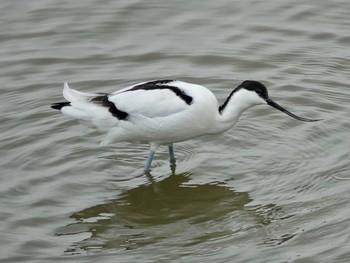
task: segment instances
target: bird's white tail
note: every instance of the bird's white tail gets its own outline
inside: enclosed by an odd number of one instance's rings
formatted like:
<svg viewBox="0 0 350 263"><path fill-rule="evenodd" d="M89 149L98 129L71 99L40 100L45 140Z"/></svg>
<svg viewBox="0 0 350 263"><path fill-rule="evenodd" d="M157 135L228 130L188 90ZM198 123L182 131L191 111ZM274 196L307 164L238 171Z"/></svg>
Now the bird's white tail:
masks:
<svg viewBox="0 0 350 263"><path fill-rule="evenodd" d="M96 96L98 96L98 94L93 94L80 92L70 88L69 87L67 82L64 82L64 84L63 95L66 100L72 103L86 102L88 101L92 98Z"/></svg>
<svg viewBox="0 0 350 263"><path fill-rule="evenodd" d="M106 94L87 93L74 90L69 87L67 82L64 83L63 96L69 102L57 103L52 106L53 108L61 110L62 113L66 115L80 120L92 122L91 123L95 126L103 130L105 128L109 128L117 124L118 120L112 116L108 109L101 104L96 98L98 98L102 96L106 96Z"/></svg>

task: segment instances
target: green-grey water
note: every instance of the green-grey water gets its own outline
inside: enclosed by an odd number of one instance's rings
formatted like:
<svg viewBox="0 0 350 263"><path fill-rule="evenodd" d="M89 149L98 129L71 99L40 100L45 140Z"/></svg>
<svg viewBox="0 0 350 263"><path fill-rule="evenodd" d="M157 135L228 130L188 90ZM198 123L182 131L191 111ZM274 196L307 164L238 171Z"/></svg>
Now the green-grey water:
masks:
<svg viewBox="0 0 350 263"><path fill-rule="evenodd" d="M49 1L2 0L0 4L0 69L1 91L0 116L0 168L0 262L350 262L350 126L349 122L350 102L350 5L348 1L230 1L224 0L206 1L114 1L100 0L78 1ZM142 81L162 78L179 79L204 85L212 90L220 102L224 101L233 88L246 79L260 80L267 85L272 98L296 114L311 118L323 118L322 122L306 123L297 121L267 106L255 107L244 113L237 125L225 134L200 138L174 145L178 159L175 173L170 168L166 146L157 151L150 178L141 174L148 151L148 145L123 143L100 147L101 134L51 109L48 105L62 100L63 81L68 81L73 89L89 92L108 92Z"/></svg>

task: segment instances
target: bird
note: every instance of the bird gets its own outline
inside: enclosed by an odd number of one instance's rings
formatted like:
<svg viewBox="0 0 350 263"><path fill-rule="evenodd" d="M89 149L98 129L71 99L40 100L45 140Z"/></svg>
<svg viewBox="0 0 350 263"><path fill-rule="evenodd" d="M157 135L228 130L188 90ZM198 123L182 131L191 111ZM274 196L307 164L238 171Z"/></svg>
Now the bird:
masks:
<svg viewBox="0 0 350 263"><path fill-rule="evenodd" d="M101 145L106 145L113 141L118 143L123 141L145 143L149 143L149 153L144 166L144 173L149 172L156 151L163 145L168 146L170 163L176 163L173 143L185 141L206 135L220 134L232 128L237 122L243 112L255 105L266 104L300 121L309 122L319 121L321 119L309 119L298 116L285 109L270 98L266 87L263 83L253 80L246 80L232 90L224 102L220 105L214 94L207 88L203 86L178 80L165 79L148 81L129 86L111 93L85 93L70 88L67 82L64 83L63 94L66 101L52 104L52 109L60 110L63 114L94 126L107 134L102 140Z"/></svg>

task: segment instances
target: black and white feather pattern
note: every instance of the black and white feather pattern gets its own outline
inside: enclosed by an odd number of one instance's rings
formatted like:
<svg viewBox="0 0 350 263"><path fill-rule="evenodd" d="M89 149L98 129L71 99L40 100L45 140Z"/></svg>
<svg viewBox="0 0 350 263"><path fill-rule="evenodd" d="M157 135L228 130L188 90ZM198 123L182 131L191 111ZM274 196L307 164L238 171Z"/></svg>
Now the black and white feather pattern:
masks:
<svg viewBox="0 0 350 263"><path fill-rule="evenodd" d="M220 107L216 98L211 91L202 86L175 80L160 80L140 83L112 93L85 93L70 89L67 83L64 84L63 95L67 101L53 104L52 107L71 117L87 122L106 132L106 136L102 142L103 146L113 140L118 141L143 142L150 144L150 151L143 171L149 171L154 154L160 145L165 144L169 146L170 161L176 161L173 149L173 143L192 139L204 135L221 133L233 127L243 112L254 105L267 104L298 120L312 122L318 120L300 117L290 112L269 98L266 87L262 83L255 81L245 81L231 92L224 103Z"/></svg>
<svg viewBox="0 0 350 263"><path fill-rule="evenodd" d="M137 137L142 141L147 141L164 132L164 127L169 132L186 114L189 108L196 106L193 91L199 92L208 90L201 86L180 81L172 80L159 80L157 81L144 82L120 90L112 93L86 93L77 91L70 88L67 83L64 83L63 95L67 102L57 103L53 104L52 108L59 109L64 114L77 119L89 122L101 130L108 131L107 138L102 144L108 143L111 139L122 140L131 140L131 138ZM148 134L146 137L144 133Z"/></svg>

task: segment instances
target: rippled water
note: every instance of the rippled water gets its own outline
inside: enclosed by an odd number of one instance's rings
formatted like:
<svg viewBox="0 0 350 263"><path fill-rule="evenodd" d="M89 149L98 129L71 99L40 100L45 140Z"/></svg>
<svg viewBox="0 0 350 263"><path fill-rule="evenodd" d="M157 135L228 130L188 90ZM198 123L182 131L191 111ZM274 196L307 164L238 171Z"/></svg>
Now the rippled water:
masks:
<svg viewBox="0 0 350 263"><path fill-rule="evenodd" d="M1 173L0 196L0 258L2 262L249 262L348 262L350 258L350 169L349 165L350 127L349 121L350 101L349 77L350 69L350 4L346 1L200 1L48 1L2 0L0 4L0 77L1 81L0 128ZM62 100L63 81L68 81L73 88L83 91L112 91L137 82L160 78L172 78L198 83L209 87L222 102L233 88L246 78L260 80L268 86L272 98L297 114L312 118L322 118L323 122L311 123L298 122L267 106L255 107L246 112L234 129L220 136L205 137L175 145L178 160L175 173L170 170L166 147L157 152L151 178L141 175L148 149L147 145L121 143L98 148L101 135L50 109L50 103Z"/></svg>

